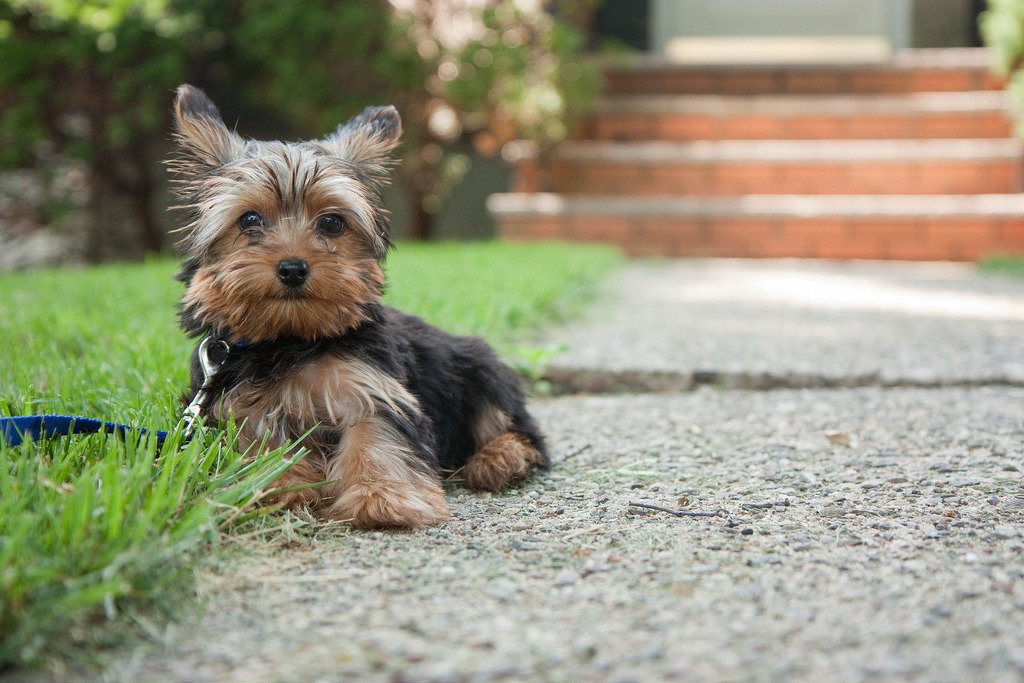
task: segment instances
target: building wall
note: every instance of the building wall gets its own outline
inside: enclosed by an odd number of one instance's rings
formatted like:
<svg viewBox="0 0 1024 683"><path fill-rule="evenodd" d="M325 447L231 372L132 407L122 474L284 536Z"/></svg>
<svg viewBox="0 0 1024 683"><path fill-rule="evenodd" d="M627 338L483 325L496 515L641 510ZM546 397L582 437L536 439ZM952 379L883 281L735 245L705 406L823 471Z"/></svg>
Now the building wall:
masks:
<svg viewBox="0 0 1024 683"><path fill-rule="evenodd" d="M985 0L915 0L913 10L913 28L912 43L914 47L928 48L937 47L968 47L981 45L977 27L977 18L979 13L985 9Z"/></svg>
<svg viewBox="0 0 1024 683"><path fill-rule="evenodd" d="M851 35L868 31L892 35L892 31L901 31L903 37L893 45L912 47L967 47L980 45L977 30L977 16L986 6L985 0L798 0L638 0L606 0L598 8L593 25L597 46L608 38L638 50L655 50L663 47L667 35L691 36L696 35L722 36L727 25L733 26L731 35L772 35L808 35L807 31L829 31L829 35ZM895 21L903 25L879 29L879 24L891 23ZM798 25L792 22L792 16L804 17Z"/></svg>
<svg viewBox="0 0 1024 683"><path fill-rule="evenodd" d="M654 0L651 14L652 46L659 53L673 37L724 37L729 36L772 37L793 36L811 37L826 36L877 36L887 38L894 48L910 46L911 0L774 0L767 2L744 0Z"/></svg>

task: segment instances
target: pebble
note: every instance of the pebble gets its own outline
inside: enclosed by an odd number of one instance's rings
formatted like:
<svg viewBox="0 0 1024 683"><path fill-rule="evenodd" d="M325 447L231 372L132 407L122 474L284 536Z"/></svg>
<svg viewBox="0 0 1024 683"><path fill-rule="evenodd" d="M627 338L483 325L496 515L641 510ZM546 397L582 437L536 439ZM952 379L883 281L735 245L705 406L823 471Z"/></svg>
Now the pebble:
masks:
<svg viewBox="0 0 1024 683"><path fill-rule="evenodd" d="M738 593L738 597L743 600L750 601L756 601L762 599L764 592L762 586L755 583L742 588Z"/></svg>
<svg viewBox="0 0 1024 683"><path fill-rule="evenodd" d="M579 576L577 572L570 570L565 570L558 573L555 577L552 585L556 587L564 587L573 585L577 583Z"/></svg>
<svg viewBox="0 0 1024 683"><path fill-rule="evenodd" d="M639 650L633 653L630 658L634 662L640 663L653 661L662 659L665 655L664 647L657 645L653 645Z"/></svg>
<svg viewBox="0 0 1024 683"><path fill-rule="evenodd" d="M483 589L485 594L500 601L505 602L511 600L518 593L518 585L507 579L499 579L492 582Z"/></svg>

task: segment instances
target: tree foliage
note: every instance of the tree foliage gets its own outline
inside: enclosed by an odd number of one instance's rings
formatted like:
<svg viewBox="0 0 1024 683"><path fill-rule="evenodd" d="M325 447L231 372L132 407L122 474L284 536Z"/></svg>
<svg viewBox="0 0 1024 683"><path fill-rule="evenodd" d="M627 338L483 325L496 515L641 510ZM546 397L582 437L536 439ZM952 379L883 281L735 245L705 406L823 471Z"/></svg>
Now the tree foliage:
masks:
<svg viewBox="0 0 1024 683"><path fill-rule="evenodd" d="M992 50L994 57L994 67L998 73L1007 78L1007 87L1011 94L1016 110L1018 121L1018 131L1024 135L1024 0L989 0L988 9L980 15L979 24L982 37L986 45Z"/></svg>
<svg viewBox="0 0 1024 683"><path fill-rule="evenodd" d="M430 212L439 209L447 187L458 178L458 157L445 156L452 143L468 136L482 152L494 155L507 140L527 136L548 144L563 139L573 116L592 97L597 85L596 70L578 61L583 37L534 0L319 0L297 3L274 0L0 0L0 163L0 167L47 169L57 164L78 164L87 176L87 240L94 257L109 255L109 224L120 219L136 223L145 250L159 249L163 238L159 217L165 179L157 164L166 151L171 91L179 82L192 81L209 90L229 117L244 118L247 132L304 137L325 134L364 105L389 101L399 106L407 130L400 178L417 212L413 234L424 238L430 235ZM126 213L118 219L109 212L119 202L126 203Z"/></svg>
<svg viewBox="0 0 1024 683"><path fill-rule="evenodd" d="M585 36L565 22L557 21L538 1L452 0L392 0L399 29L393 44L396 54L415 54L428 71L422 87L409 89L408 111L412 115L411 148L403 167L404 184L413 196L412 205L422 208L412 230L417 236L429 236L429 213L439 209L452 186L468 168L457 155L444 160L443 147L467 135L478 151L486 155L496 154L505 143L517 138L529 138L546 147L564 138L572 121L591 101L599 85L597 69L579 60ZM581 5L593 9L594 0L567 0L547 7L561 13L578 12Z"/></svg>
<svg viewBox="0 0 1024 683"><path fill-rule="evenodd" d="M56 164L80 164L86 171L86 249L90 257L105 256L103 222L110 218L113 204L124 203L124 213L137 223L141 245L152 250L161 243L153 215L156 186L150 168L155 164L153 139L161 137L166 126L167 84L182 79L187 72L186 35L196 27L192 17L173 12L163 0L136 2L129 0L5 0L0 3L0 111L0 165L45 170Z"/></svg>

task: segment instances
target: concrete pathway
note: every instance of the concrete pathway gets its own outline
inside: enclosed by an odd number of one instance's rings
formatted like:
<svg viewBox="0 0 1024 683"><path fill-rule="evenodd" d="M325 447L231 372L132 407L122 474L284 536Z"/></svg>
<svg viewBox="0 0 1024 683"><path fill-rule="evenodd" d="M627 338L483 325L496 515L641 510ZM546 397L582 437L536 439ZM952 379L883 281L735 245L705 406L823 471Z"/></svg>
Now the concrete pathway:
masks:
<svg viewBox="0 0 1024 683"><path fill-rule="evenodd" d="M1024 385L1024 280L977 276L972 266L953 264L774 262L710 260L631 264L608 283L608 294L586 319L550 333L549 341L565 345L569 352L556 359L553 375L561 379L564 369L604 372L609 383L615 370L623 383L647 383L655 389L661 381L669 389L691 381L761 388L781 385L974 384L997 383Z"/></svg>
<svg viewBox="0 0 1024 683"><path fill-rule="evenodd" d="M555 452L555 468L515 492L493 496L450 490L454 520L441 527L406 533L360 533L331 529L269 543L244 542L228 563L201 576L204 612L155 636L153 644L110 661L108 680L210 681L705 680L1021 680L1024 676L1024 414L1024 281L984 279L956 266L834 266L776 263L684 262L630 265L611 285L613 292L585 321L552 333L571 347L558 367L619 374L620 388L639 378L662 377L668 386L689 376L697 390L683 393L568 396L534 402ZM838 388L721 389L731 381L785 377L793 384L831 378ZM686 517L632 503L697 514ZM845 387L841 379L855 377L861 386Z"/></svg>

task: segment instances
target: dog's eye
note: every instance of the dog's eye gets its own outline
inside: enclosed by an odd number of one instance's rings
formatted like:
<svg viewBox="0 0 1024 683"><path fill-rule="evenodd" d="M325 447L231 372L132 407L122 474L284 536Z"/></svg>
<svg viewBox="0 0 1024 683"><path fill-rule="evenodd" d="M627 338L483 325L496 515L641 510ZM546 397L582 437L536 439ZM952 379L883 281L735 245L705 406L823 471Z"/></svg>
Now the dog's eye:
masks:
<svg viewBox="0 0 1024 683"><path fill-rule="evenodd" d="M341 234L346 228L346 223L345 218L337 214L326 214L318 218L316 224L317 230L329 236L336 236Z"/></svg>
<svg viewBox="0 0 1024 683"><path fill-rule="evenodd" d="M265 221L262 215L255 211L247 211L239 218L238 223L241 230L244 231L256 230L265 227Z"/></svg>

